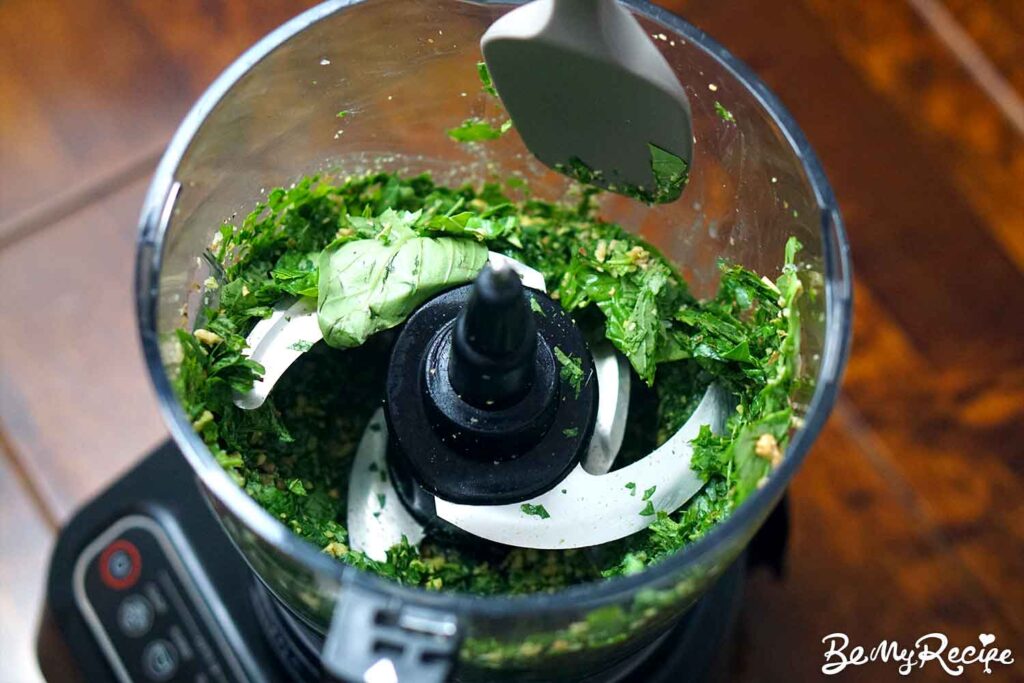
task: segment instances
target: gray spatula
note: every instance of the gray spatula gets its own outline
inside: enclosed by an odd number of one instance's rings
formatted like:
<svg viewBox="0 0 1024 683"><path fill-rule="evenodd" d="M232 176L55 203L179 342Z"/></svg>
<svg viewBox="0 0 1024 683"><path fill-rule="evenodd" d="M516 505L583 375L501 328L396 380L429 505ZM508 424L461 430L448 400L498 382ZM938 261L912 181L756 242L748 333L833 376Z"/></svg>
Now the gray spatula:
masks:
<svg viewBox="0 0 1024 683"><path fill-rule="evenodd" d="M682 190L692 157L693 143L690 108L686 94L671 67L630 12L613 0L535 0L502 16L485 33L480 43L494 86L528 149L543 163L577 179L653 203L676 200Z"/></svg>

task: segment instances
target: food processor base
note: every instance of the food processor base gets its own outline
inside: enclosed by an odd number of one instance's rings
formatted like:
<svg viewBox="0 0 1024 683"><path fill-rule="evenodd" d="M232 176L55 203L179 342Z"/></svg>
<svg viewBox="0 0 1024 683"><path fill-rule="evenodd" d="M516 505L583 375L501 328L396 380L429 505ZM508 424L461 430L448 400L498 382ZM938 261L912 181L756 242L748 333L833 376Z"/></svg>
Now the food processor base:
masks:
<svg viewBox="0 0 1024 683"><path fill-rule="evenodd" d="M171 442L162 445L99 496L81 509L61 531L51 561L37 649L42 674L50 681L316 681L321 680L318 657L323 637L298 620L263 587L234 548L197 487L194 474ZM681 622L650 647L599 676L585 679L586 683L677 680L709 680L740 605L748 558L742 557L727 570ZM760 561L777 566L784 551L785 519L769 524L751 547ZM542 670L529 678L544 681ZM501 671L489 680L501 680Z"/></svg>

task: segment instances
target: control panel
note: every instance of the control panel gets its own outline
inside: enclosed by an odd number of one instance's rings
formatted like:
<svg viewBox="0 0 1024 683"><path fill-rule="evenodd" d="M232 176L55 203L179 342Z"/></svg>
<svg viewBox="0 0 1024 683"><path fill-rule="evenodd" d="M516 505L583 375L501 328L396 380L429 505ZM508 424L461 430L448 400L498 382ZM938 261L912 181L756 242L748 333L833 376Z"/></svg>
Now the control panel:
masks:
<svg viewBox="0 0 1024 683"><path fill-rule="evenodd" d="M77 560L74 571L74 599L118 679L123 682L161 683L172 680L205 683L243 681L247 679L183 561L164 529L151 517L132 515L119 520L89 544Z"/></svg>

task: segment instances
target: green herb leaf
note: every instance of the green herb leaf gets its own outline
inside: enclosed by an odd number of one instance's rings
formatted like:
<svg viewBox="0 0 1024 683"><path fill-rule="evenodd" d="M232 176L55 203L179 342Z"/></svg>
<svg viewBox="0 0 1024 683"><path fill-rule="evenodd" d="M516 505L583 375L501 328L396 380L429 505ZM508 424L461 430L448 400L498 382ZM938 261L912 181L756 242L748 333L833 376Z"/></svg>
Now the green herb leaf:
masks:
<svg viewBox="0 0 1024 683"><path fill-rule="evenodd" d="M531 295L529 298L531 311L538 314L543 317L547 317L546 314L541 306L537 301L535 297Z"/></svg>
<svg viewBox="0 0 1024 683"><path fill-rule="evenodd" d="M491 124L479 118L472 117L463 121L458 127L452 128L447 130L447 135L453 140L460 143L477 142L498 139L509 129L503 125L496 128Z"/></svg>
<svg viewBox="0 0 1024 683"><path fill-rule="evenodd" d="M625 484L625 488L629 490L631 496L635 496L637 487L635 482L629 482Z"/></svg>
<svg viewBox="0 0 1024 683"><path fill-rule="evenodd" d="M551 517L543 505L538 505L523 503L520 507L521 511L525 514L538 517L542 519L547 519Z"/></svg>
<svg viewBox="0 0 1024 683"><path fill-rule="evenodd" d="M646 505L643 509L639 514L642 516L654 516L656 511L654 507L653 502L648 500Z"/></svg>
<svg viewBox="0 0 1024 683"><path fill-rule="evenodd" d="M647 489L643 492L642 499L644 501L648 501L655 492L657 487L655 485Z"/></svg>
<svg viewBox="0 0 1024 683"><path fill-rule="evenodd" d="M679 197L688 180L688 163L681 158L653 144L648 143L651 161L651 167L655 181L656 191L653 197L653 203L665 203L673 201Z"/></svg>
<svg viewBox="0 0 1024 683"><path fill-rule="evenodd" d="M349 348L362 345L371 334L400 325L418 305L444 289L472 280L487 261L487 247L474 241L445 237L418 237L408 224L416 220L398 215L390 209L377 220L381 228L376 238L352 241L337 240L321 253L318 316L321 330L327 343L336 348Z"/></svg>
<svg viewBox="0 0 1024 683"><path fill-rule="evenodd" d="M582 363L580 358L564 353L557 345L554 350L557 361L561 364L560 377L572 387L575 393L575 398L579 397L582 385L583 377Z"/></svg>
<svg viewBox="0 0 1024 683"><path fill-rule="evenodd" d="M579 432L578 428L572 427L574 428L567 428L562 430L563 435L568 438L573 438L578 436Z"/></svg>
<svg viewBox="0 0 1024 683"><path fill-rule="evenodd" d="M479 79L482 85L482 89L488 94L495 97L498 96L497 92L493 85L492 79L490 75L489 70L485 62L482 61L477 63L477 70Z"/></svg>
<svg viewBox="0 0 1024 683"><path fill-rule="evenodd" d="M721 120L731 123L735 123L735 119L732 113L722 105L719 101L714 101L714 108L716 113Z"/></svg>

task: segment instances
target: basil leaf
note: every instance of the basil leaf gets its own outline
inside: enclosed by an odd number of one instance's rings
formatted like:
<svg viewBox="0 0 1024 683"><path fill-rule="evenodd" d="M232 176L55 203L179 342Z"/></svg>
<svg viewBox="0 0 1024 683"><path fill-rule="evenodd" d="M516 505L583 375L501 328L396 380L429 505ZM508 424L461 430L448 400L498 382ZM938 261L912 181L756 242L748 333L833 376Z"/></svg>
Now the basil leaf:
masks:
<svg viewBox="0 0 1024 683"><path fill-rule="evenodd" d="M371 334L400 325L416 307L440 291L472 280L488 260L488 248L474 240L445 237L421 237L401 221L387 221L377 239L336 240L321 253L319 265L318 321L326 343L335 348L350 348L362 345Z"/></svg>

